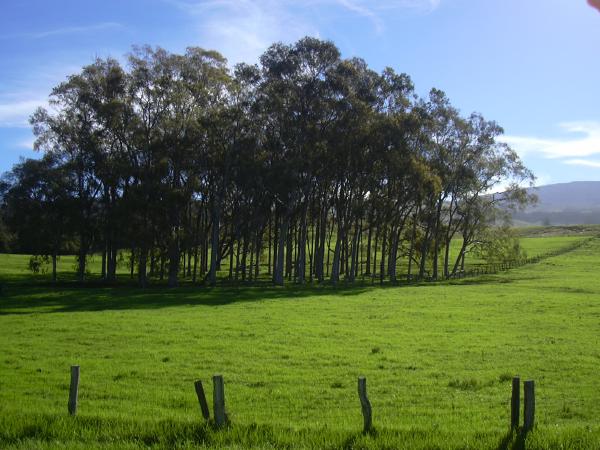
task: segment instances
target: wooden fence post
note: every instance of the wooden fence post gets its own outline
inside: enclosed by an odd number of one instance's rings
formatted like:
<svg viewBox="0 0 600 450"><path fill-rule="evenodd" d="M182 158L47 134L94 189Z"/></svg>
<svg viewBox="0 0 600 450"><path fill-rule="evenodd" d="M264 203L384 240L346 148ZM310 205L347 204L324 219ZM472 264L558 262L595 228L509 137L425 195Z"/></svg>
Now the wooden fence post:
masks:
<svg viewBox="0 0 600 450"><path fill-rule="evenodd" d="M224 383L222 375L214 375L213 378L213 400L214 416L215 424L220 427L225 425L226 421L225 404Z"/></svg>
<svg viewBox="0 0 600 450"><path fill-rule="evenodd" d="M69 414L74 416L77 410L78 394L79 377L80 371L80 366L76 365L77 366L71 366L71 375L69 395L68 408Z"/></svg>
<svg viewBox="0 0 600 450"><path fill-rule="evenodd" d="M210 417L210 413L205 394L201 380L196 380L194 384L201 411L204 419L208 420Z"/></svg>
<svg viewBox="0 0 600 450"><path fill-rule="evenodd" d="M534 426L535 406L535 397L534 380L529 380L524 382L524 429L526 432L532 430Z"/></svg>
<svg viewBox="0 0 600 450"><path fill-rule="evenodd" d="M367 396L366 385L366 378L362 377L358 377L358 393L361 404L362 412L364 420L364 425L363 432L369 432L372 426L372 408L369 400Z"/></svg>
<svg viewBox="0 0 600 450"><path fill-rule="evenodd" d="M518 428L519 421L520 407L520 378L515 376L512 380L512 387L511 410L511 429L515 429Z"/></svg>

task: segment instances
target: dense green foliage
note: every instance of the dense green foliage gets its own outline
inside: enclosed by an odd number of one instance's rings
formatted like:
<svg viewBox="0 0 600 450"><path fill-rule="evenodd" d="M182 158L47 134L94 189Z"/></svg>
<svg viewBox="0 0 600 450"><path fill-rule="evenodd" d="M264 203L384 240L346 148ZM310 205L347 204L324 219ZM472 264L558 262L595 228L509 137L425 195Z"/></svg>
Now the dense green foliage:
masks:
<svg viewBox="0 0 600 450"><path fill-rule="evenodd" d="M600 448L600 391L598 387L600 289L595 280L600 254L600 242L596 238L575 251L493 276L399 287L341 286L308 286L213 288L153 288L50 286L32 282L25 269L27 257L1 257L0 266L5 284L0 307L0 448L138 448L142 447L257 448L507 448ZM526 437L509 434L510 378L516 374L536 381L537 399L536 429ZM232 426L219 432L203 424L193 389L193 380L204 379L211 395L210 376L223 373ZM355 383L359 375L366 375L376 431L371 435L361 435L362 421ZM76 419L67 416L69 365L81 364L80 410ZM568 245L578 236L524 239L523 244L533 256Z"/></svg>
<svg viewBox="0 0 600 450"><path fill-rule="evenodd" d="M360 58L342 59L334 43L306 37L292 45L274 44L260 57L260 65L239 64L231 71L219 53L191 47L182 55L151 48L134 49L125 68L113 59L98 60L56 87L50 95L51 110L39 109L31 118L37 149L44 153L42 160L25 161L6 174L0 186L1 214L13 237L14 251L57 257L76 249L78 279L85 278L87 255L102 254L102 276L109 281L115 280L119 254L129 251L141 286L154 276L175 287L183 275L215 285L219 271L229 279L243 281L259 277L262 263L274 283L353 280L363 275L394 281L401 278L448 279L464 270L465 256L473 246L482 245L482 234L491 224L500 222L499 213L529 200L520 186L533 178L514 151L497 140L503 128L475 113L464 118L443 93L433 88L427 98L416 97L410 77L388 68L377 74ZM460 249L450 258L452 241L460 241ZM503 194L487 195L500 185L508 187Z"/></svg>

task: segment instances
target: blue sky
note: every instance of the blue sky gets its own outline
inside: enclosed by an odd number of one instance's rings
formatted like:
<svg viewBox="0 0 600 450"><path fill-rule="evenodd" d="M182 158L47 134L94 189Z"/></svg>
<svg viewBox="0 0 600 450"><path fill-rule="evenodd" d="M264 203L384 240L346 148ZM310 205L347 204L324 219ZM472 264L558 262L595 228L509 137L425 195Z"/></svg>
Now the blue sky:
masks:
<svg viewBox="0 0 600 450"><path fill-rule="evenodd" d="M96 57L112 56L123 60L133 44L157 45L178 53L190 45L219 50L232 62L254 62L270 43L276 41L293 42L305 34L333 40L340 48L344 57L361 56L377 71L389 66L412 77L419 94L425 95L432 86L442 89L465 115L476 110L505 128L505 140L515 148L538 177L538 185L579 180L600 180L600 12L593 9L583 0L193 0L21 0L3 2L0 24L0 172L10 169L20 158L38 156L31 149L34 140L26 120L36 106L45 104L51 88Z"/></svg>

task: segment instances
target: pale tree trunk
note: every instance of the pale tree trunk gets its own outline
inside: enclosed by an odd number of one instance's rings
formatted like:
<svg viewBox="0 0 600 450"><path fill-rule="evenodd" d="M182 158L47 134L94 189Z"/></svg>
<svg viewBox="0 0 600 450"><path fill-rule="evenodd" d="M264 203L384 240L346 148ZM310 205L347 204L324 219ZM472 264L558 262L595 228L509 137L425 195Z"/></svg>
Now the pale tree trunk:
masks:
<svg viewBox="0 0 600 450"><path fill-rule="evenodd" d="M144 245L140 250L139 262L138 273L138 284L142 287L147 287L147 262L148 250Z"/></svg>
<svg viewBox="0 0 600 450"><path fill-rule="evenodd" d="M336 238L336 242L334 250L331 273L330 281L335 284L339 281L340 263L341 248L342 240L340 234L340 229L338 226L338 234Z"/></svg>
<svg viewBox="0 0 600 450"><path fill-rule="evenodd" d="M388 240L387 233L387 226L384 225L382 241L381 257L380 268L380 283L383 283L386 273L386 267L385 262L386 252L387 238Z"/></svg>
<svg viewBox="0 0 600 450"><path fill-rule="evenodd" d="M391 282L397 282L396 266L397 258L397 253L402 227L399 227L396 231L392 233L392 237L390 249L390 253L388 261L388 274Z"/></svg>
<svg viewBox="0 0 600 450"><path fill-rule="evenodd" d="M372 232L373 230L372 219L369 219L369 225L367 241L366 258L366 269L364 273L364 275L369 276L371 273L371 252Z"/></svg>
<svg viewBox="0 0 600 450"><path fill-rule="evenodd" d="M407 280L411 282L412 276L412 267L414 254L416 235L417 224L418 220L418 216L420 212L420 206L418 206L413 217L412 230L411 235L411 239L408 257Z"/></svg>
<svg viewBox="0 0 600 450"><path fill-rule="evenodd" d="M178 233L175 226L172 231L168 249L169 259L168 282L168 287L176 287L178 284L178 276L180 265L180 253Z"/></svg>
<svg viewBox="0 0 600 450"><path fill-rule="evenodd" d="M212 287L216 284L216 274L220 259L219 250L219 235L220 221L219 206L217 205L217 201L215 201L212 208L211 215L212 224L211 245L210 265L209 274L209 283Z"/></svg>
<svg viewBox="0 0 600 450"><path fill-rule="evenodd" d="M435 281L438 279L439 251L439 231L441 220L441 212L443 203L443 199L439 199L437 205L436 209L435 224L432 239L434 247L433 250L433 264L432 277Z"/></svg>
<svg viewBox="0 0 600 450"><path fill-rule="evenodd" d="M326 229L327 228L326 223L326 212L322 212L319 216L319 219L317 235L317 244L315 252L315 274L319 282L323 282L325 273L324 268L325 259Z"/></svg>
<svg viewBox="0 0 600 450"><path fill-rule="evenodd" d="M357 219L355 228L355 232L352 239L350 255L351 263L350 268L347 274L347 279L352 283L355 279L357 262L358 248L358 244L360 231L358 221Z"/></svg>
<svg viewBox="0 0 600 450"><path fill-rule="evenodd" d="M52 281L55 282L57 281L57 252L58 251L54 250L52 256Z"/></svg>
<svg viewBox="0 0 600 450"><path fill-rule="evenodd" d="M286 213L280 220L279 226L278 237L278 244L276 250L276 254L275 267L273 273L273 283L276 285L284 285L284 260L286 243L289 224L289 218Z"/></svg>
<svg viewBox="0 0 600 450"><path fill-rule="evenodd" d="M298 246L297 269L297 281L301 284L305 282L306 270L306 252L307 238L306 209L305 207L301 217L300 223L299 238Z"/></svg>

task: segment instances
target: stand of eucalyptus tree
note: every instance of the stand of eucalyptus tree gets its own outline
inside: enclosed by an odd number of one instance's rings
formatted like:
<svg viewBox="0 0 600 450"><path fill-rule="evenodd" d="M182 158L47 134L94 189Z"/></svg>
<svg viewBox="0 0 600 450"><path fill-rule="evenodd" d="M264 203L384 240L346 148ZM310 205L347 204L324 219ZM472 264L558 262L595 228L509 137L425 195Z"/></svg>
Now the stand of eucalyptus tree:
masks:
<svg viewBox="0 0 600 450"><path fill-rule="evenodd" d="M334 43L307 37L292 45L274 44L261 56L259 65L238 64L232 71L219 53L191 47L182 55L147 47L134 49L125 68L113 59L97 60L56 87L50 95L51 110L38 109L30 120L43 158L22 162L4 176L0 189L3 227L10 231L12 245L21 251L53 257L74 249L78 257L77 275L82 281L86 273L86 257L93 253L102 254L102 276L108 281L115 280L119 255L129 254L131 271L143 287L152 278L166 279L174 287L183 278L215 284L220 277L242 282L269 275L273 283L354 280L364 275L379 280L450 278L463 269L466 255L486 229L498 221L501 212L529 201L521 185L534 178L512 149L497 140L503 130L477 113L463 118L441 91L432 89L428 98L417 98L410 77L388 68L377 74L362 59L342 59ZM507 186L502 194L489 195L499 185ZM451 242L460 242L452 253Z"/></svg>

